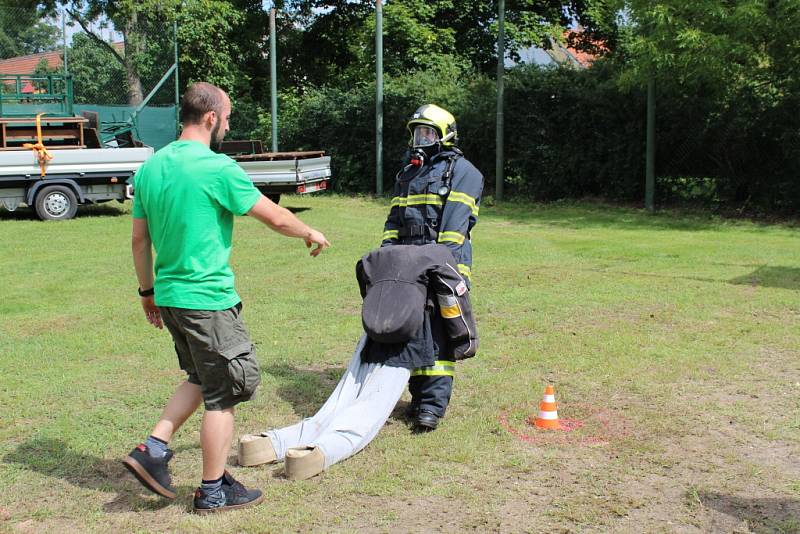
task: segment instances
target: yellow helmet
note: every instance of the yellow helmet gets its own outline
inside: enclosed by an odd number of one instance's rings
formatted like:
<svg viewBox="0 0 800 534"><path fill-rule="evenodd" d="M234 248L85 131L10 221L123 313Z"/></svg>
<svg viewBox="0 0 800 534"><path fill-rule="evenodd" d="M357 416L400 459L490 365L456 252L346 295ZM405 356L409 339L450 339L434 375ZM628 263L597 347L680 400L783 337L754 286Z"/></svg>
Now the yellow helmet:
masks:
<svg viewBox="0 0 800 534"><path fill-rule="evenodd" d="M426 104L416 110L407 124L407 128L411 134L411 147L423 147L438 143L445 147L450 147L455 146L458 140L456 121L453 115L446 110L434 104ZM433 139L430 135L426 135L425 128L417 128L422 127L434 128L437 138Z"/></svg>

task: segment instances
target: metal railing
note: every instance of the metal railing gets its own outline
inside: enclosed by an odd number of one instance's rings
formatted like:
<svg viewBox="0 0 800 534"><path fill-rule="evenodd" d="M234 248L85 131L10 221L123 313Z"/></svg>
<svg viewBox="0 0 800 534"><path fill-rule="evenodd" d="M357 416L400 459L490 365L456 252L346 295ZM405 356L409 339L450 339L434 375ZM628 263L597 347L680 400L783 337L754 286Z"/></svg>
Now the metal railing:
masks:
<svg viewBox="0 0 800 534"><path fill-rule="evenodd" d="M16 116L21 113L10 113L2 108L4 103L16 103L20 104L33 103L46 103L59 105L59 112L67 116L73 116L73 84L71 75L38 75L9 74L0 76L0 117Z"/></svg>

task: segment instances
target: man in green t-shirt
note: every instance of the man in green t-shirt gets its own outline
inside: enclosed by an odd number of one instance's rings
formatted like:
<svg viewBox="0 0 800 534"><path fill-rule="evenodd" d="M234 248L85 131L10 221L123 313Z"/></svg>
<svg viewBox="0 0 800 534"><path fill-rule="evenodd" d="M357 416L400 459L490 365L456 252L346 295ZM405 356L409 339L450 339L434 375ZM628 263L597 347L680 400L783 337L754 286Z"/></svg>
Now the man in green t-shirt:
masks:
<svg viewBox="0 0 800 534"><path fill-rule="evenodd" d="M260 490L248 490L224 469L234 431L234 405L251 399L261 379L253 345L241 318L241 300L234 288L234 276L229 264L234 216L248 214L282 235L302 238L314 257L330 244L323 234L307 226L289 211L266 198L254 186L247 174L230 157L213 152L210 147L217 147L229 129L230 99L221 89L201 81L188 87L181 104L182 133L179 139L160 150L143 164L135 176L132 249L142 306L147 320L157 328L167 327L173 339L180 366L189 375L171 397L147 440L135 448L122 463L150 490L169 499L176 497L167 465L173 454L167 447L172 435L203 402L205 408L200 431L203 460L202 484L194 494L194 511L200 514L255 505L264 498Z"/></svg>

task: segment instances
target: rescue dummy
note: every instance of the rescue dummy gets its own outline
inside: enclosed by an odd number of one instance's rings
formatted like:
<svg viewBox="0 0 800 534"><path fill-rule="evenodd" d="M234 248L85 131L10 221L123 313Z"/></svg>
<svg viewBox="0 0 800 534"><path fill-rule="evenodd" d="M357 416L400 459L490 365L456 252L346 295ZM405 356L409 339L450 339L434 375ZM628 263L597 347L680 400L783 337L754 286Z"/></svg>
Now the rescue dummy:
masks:
<svg viewBox="0 0 800 534"><path fill-rule="evenodd" d="M434 350L425 350L435 343L431 327L431 310L437 309L456 359L470 358L476 354L478 339L466 284L450 251L444 246L432 244L423 246L399 246L379 248L364 256L355 267L363 302L362 319L365 333L359 340L347 369L331 395L315 415L290 426L242 437L239 444L239 465L252 466L285 460L285 475L294 480L309 478L362 450L378 433L402 395L413 368L434 365Z"/></svg>

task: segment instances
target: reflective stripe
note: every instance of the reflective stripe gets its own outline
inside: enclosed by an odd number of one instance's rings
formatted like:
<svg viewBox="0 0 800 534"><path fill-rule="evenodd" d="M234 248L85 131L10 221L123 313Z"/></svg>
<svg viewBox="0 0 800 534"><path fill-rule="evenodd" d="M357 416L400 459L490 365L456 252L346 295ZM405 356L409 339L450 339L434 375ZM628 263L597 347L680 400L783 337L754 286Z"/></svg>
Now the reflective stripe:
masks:
<svg viewBox="0 0 800 534"><path fill-rule="evenodd" d="M412 371L411 376L454 376L455 362L446 360L444 361L436 361L434 365L417 368Z"/></svg>
<svg viewBox="0 0 800 534"><path fill-rule="evenodd" d="M417 195L410 195L407 197L393 197L391 204L392 207L397 206L399 207L415 205L442 205L442 201L441 197L435 194L419 194Z"/></svg>
<svg viewBox="0 0 800 534"><path fill-rule="evenodd" d="M465 236L458 232L452 231L446 231L444 232L440 232L438 236L438 242L453 242L457 244L461 244L465 241Z"/></svg>
<svg viewBox="0 0 800 534"><path fill-rule="evenodd" d="M558 419L558 417L557 412L553 411L539 411L538 417L539 419L550 420L554 420Z"/></svg>
<svg viewBox="0 0 800 534"><path fill-rule="evenodd" d="M458 264L457 266L460 274L471 280L471 270L469 266L464 264Z"/></svg>
<svg viewBox="0 0 800 534"><path fill-rule="evenodd" d="M397 230L388 230L383 233L382 240L393 239L398 239L399 235L399 231Z"/></svg>
<svg viewBox="0 0 800 534"><path fill-rule="evenodd" d="M440 307L440 312L442 317L448 319L456 318L461 316L461 310L457 304L453 306Z"/></svg>
<svg viewBox="0 0 800 534"><path fill-rule="evenodd" d="M454 371L425 370L419 369L421 370L416 370L412 371L411 376L449 376L454 377Z"/></svg>
<svg viewBox="0 0 800 534"><path fill-rule="evenodd" d="M479 205L478 207L476 199L464 193L456 191L452 191L447 198L448 198L448 201L457 202L467 205L470 209L473 215L477 216L479 212Z"/></svg>
<svg viewBox="0 0 800 534"><path fill-rule="evenodd" d="M448 307L456 305L458 301L456 297L452 295L437 295L437 300L441 308L442 307Z"/></svg>
<svg viewBox="0 0 800 534"><path fill-rule="evenodd" d="M545 394L543 397L543 402L548 403L554 403L555 401L555 396L552 394Z"/></svg>

